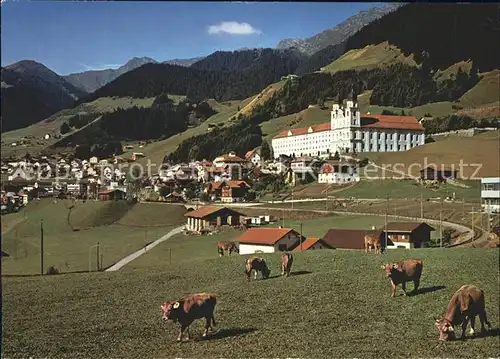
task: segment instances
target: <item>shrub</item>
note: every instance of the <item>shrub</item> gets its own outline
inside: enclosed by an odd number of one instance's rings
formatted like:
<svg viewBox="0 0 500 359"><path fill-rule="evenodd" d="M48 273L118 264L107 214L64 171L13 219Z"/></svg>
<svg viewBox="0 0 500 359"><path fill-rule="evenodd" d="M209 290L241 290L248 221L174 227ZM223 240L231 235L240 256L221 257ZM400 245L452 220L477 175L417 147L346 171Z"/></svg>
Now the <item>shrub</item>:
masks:
<svg viewBox="0 0 500 359"><path fill-rule="evenodd" d="M49 275L54 275L59 274L59 270L53 266L51 266L47 269L46 274Z"/></svg>

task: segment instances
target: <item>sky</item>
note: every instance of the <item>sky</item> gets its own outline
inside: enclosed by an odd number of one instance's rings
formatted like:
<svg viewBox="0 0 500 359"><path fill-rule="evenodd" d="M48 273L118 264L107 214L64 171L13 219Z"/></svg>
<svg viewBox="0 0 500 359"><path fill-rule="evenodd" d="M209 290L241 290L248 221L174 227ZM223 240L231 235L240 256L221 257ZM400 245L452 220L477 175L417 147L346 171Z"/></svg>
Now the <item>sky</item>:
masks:
<svg viewBox="0 0 500 359"><path fill-rule="evenodd" d="M111 2L41 1L1 0L1 66L27 59L39 62L61 75L93 69L117 68L133 57L147 56L159 61L181 58L189 58L208 55L217 50L228 51L244 48L275 47L281 39L309 37L334 26L360 11L382 5L382 3L314 3L272 2L260 3L238 2Z"/></svg>

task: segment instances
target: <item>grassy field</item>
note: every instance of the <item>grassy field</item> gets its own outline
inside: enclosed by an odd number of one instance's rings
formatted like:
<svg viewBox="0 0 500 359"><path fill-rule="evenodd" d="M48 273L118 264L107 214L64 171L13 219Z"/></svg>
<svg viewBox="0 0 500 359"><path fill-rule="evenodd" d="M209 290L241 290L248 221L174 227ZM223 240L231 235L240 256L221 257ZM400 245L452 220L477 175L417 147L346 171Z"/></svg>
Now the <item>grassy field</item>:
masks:
<svg viewBox="0 0 500 359"><path fill-rule="evenodd" d="M471 137L454 137L416 147L408 151L402 152L368 153L359 154L362 157L366 156L380 166L385 165L390 165L392 169L397 163L400 170L416 176L420 169L424 168L425 160L427 160L427 165L432 163L438 166L450 166L454 165L456 170L460 171L459 162L463 161L463 171L457 175L470 180L473 174L478 180L480 177L497 176L500 171L499 144L499 131L492 131ZM479 172L474 174L479 165ZM409 167L414 163L414 167Z"/></svg>
<svg viewBox="0 0 500 359"><path fill-rule="evenodd" d="M26 211L2 216L2 250L10 256L2 258L2 274L35 274L40 272L40 223L43 218L44 227L44 270L53 265L61 272L71 272L88 270L89 248L99 242L104 248L103 265L106 267L164 235L172 228L185 223L185 207L165 204L142 204L128 205L124 202L95 202L91 201L76 203L70 213L68 209L72 201L59 201L55 203L48 200L30 203Z"/></svg>
<svg viewBox="0 0 500 359"><path fill-rule="evenodd" d="M481 105L495 102L499 101L500 91L500 70L493 70L493 71L486 73L481 74L482 77L478 84L471 89L462 96L459 101L462 106L467 107L478 107Z"/></svg>
<svg viewBox="0 0 500 359"><path fill-rule="evenodd" d="M12 155L22 155L27 152L36 152L58 141L53 138L46 140L42 139L45 134L51 134L58 133L62 123L78 113L101 113L112 112L118 108L126 109L134 106L145 107L150 107L155 99L153 98L136 99L136 98L125 97L123 98L100 98L94 101L88 103L84 103L72 109L64 109L51 116L45 120L24 128L4 133L2 133L2 157L6 157ZM34 136L37 140L32 140L31 144L25 147L23 146L12 147L11 143L16 142L26 136ZM177 101L183 96L172 95L174 100Z"/></svg>
<svg viewBox="0 0 500 359"><path fill-rule="evenodd" d="M493 330L488 337L473 338L463 341L440 343L433 319L442 316L453 293L463 284L476 284L485 291L488 318L494 329L499 327L498 249L424 249L390 251L382 257L357 251L323 250L296 253L290 278L279 277L279 254L264 254L271 269L271 278L247 283L243 270L244 257L238 256L197 260L178 262L171 264L162 262L157 265L131 271L23 278L3 278L3 335L2 356L10 358L21 357L81 358L98 357L147 358L156 357L168 358L191 357L269 358L387 357L438 357L471 358L499 357L498 330ZM175 344L179 325L162 322L160 304L167 300L174 300L189 292L216 292L218 299L215 314L217 332L206 340L197 340L202 333L202 320L191 325L192 342ZM398 297L390 298L390 284L379 267L384 262L413 257L423 259L424 265L420 292L405 298L398 287Z"/></svg>
<svg viewBox="0 0 500 359"><path fill-rule="evenodd" d="M355 70L370 69L378 67L387 67L395 63L404 63L411 66L417 66L417 65L413 58L413 55L405 56L396 46L390 45L387 41L376 45L369 45L361 49L354 49L349 51L333 62L320 70L324 72L335 73L335 72L354 69Z"/></svg>
<svg viewBox="0 0 500 359"><path fill-rule="evenodd" d="M256 105L259 105L264 103L270 98L278 91L280 90L285 83L285 81L279 81L279 82L269 85L256 96L254 96L252 100L242 108L237 114L247 115L251 113Z"/></svg>

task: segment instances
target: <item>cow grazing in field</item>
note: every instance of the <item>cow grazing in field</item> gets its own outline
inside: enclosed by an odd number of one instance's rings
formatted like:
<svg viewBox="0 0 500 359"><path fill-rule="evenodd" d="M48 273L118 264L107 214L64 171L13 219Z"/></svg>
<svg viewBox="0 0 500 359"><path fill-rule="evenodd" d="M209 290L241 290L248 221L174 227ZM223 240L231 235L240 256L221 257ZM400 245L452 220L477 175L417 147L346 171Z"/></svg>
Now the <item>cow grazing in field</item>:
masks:
<svg viewBox="0 0 500 359"><path fill-rule="evenodd" d="M391 279L392 290L391 297L394 297L396 292L396 285L401 284L405 296L407 295L406 288L406 282L413 281L414 285L414 293L418 290L419 285L423 267L423 261L415 259L409 259L411 260L406 260L389 264L382 265L382 269L385 269L387 277Z"/></svg>
<svg viewBox="0 0 500 359"><path fill-rule="evenodd" d="M220 257L222 257L224 255L224 251L227 251L228 253L229 256L230 254L231 256L232 252L239 253L239 250L235 242L225 241L220 241L218 242L217 243L217 249Z"/></svg>
<svg viewBox="0 0 500 359"><path fill-rule="evenodd" d="M286 275L286 277L288 277L290 273L293 262L293 257L292 253L288 253L286 252L281 254L281 275Z"/></svg>
<svg viewBox="0 0 500 359"><path fill-rule="evenodd" d="M262 278L266 280L269 276L271 271L268 267L264 259L263 258L255 257L251 257L246 260L245 265L245 273L247 276L249 282L250 280L252 269L254 272L254 279L257 279L257 273L259 270L262 274Z"/></svg>
<svg viewBox="0 0 500 359"><path fill-rule="evenodd" d="M489 330L492 326L487 320L485 308L485 299L483 290L473 285L462 285L454 294L449 302L444 319L437 319L435 324L439 331L439 340L445 341L456 339L454 328L455 325L462 325L462 330L461 339L465 339L465 333L467 325L470 319L471 330L469 334L474 335L475 318L478 314L481 324L481 332L486 333L485 322Z"/></svg>
<svg viewBox="0 0 500 359"><path fill-rule="evenodd" d="M381 242L380 238L376 236L371 234L364 235L365 250L366 254L370 248L370 252L372 247L374 248L376 254L380 254L381 252Z"/></svg>
<svg viewBox="0 0 500 359"><path fill-rule="evenodd" d="M181 341L185 331L187 335L187 340L189 340L189 325L196 319L206 318L205 330L203 336L206 337L209 329L213 330L212 323L214 327L216 325L213 312L216 304L216 297L214 294L206 293L195 293L186 296L178 301L172 302L166 302L160 307L163 311L163 318L165 321L172 320L174 323L179 322L181 326L179 335L176 341Z"/></svg>

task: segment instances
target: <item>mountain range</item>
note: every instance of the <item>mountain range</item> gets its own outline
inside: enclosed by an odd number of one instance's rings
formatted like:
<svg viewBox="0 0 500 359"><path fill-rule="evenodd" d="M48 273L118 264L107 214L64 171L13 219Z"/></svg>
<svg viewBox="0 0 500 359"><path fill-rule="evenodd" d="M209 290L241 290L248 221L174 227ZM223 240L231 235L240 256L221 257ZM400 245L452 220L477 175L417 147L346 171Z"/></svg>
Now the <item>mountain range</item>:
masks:
<svg viewBox="0 0 500 359"><path fill-rule="evenodd" d="M358 31L364 26L375 20L380 18L388 13L393 11L403 5L403 3L391 3L380 7L371 8L365 11L362 11L357 14L350 17L336 26L311 37L304 39L285 39L280 41L276 47L278 49L292 48L293 47L308 55L312 55L318 51L323 49L328 46L339 44Z"/></svg>

